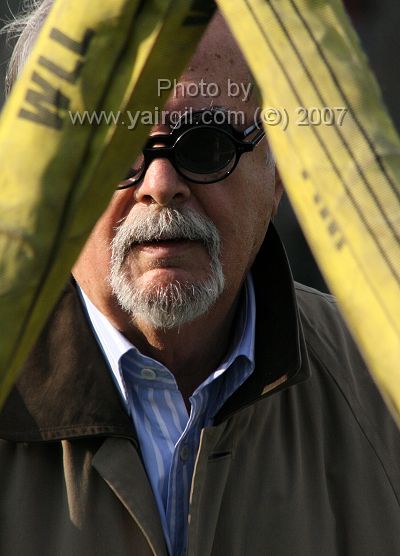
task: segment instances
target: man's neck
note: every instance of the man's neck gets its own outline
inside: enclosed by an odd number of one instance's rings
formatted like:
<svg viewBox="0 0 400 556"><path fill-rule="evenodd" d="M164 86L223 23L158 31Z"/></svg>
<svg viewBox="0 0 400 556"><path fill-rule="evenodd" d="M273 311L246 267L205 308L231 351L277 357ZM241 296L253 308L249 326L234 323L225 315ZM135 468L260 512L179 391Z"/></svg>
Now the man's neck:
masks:
<svg viewBox="0 0 400 556"><path fill-rule="evenodd" d="M130 326L120 331L144 354L160 362L171 371L186 402L195 389L217 368L227 351L231 340L238 300L236 298L227 311L221 312L218 304L205 315L192 322L171 330L154 329L145 321L136 321L134 326Z"/></svg>
<svg viewBox="0 0 400 556"><path fill-rule="evenodd" d="M145 320L137 320L133 322L131 316L123 311L110 291L105 288L106 294L99 297L98 291L92 290L90 283L82 282L76 274L75 278L90 300L115 328L120 332L145 355L149 356L163 364L174 376L180 390L186 401L197 387L215 370L226 354L233 336L235 317L242 288L240 284L232 285L231 289L226 289L210 310L193 321L171 330L156 329Z"/></svg>

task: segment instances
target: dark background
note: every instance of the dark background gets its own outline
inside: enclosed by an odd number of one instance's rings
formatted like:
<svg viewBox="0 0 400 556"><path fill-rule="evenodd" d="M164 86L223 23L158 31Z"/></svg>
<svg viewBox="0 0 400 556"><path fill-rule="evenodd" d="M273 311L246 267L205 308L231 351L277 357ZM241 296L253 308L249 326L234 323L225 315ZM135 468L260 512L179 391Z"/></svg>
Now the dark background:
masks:
<svg viewBox="0 0 400 556"><path fill-rule="evenodd" d="M384 99L398 130L400 129L400 74L399 70L400 32L400 0L347 0L345 3L355 26L359 34L373 70L380 84ZM284 241L292 266L294 276L296 280L327 292L327 288L315 264L287 199L284 198L275 222ZM22 0L0 0L0 28L18 12L22 4ZM11 46L6 45L4 36L0 36L0 108L4 101L4 75Z"/></svg>

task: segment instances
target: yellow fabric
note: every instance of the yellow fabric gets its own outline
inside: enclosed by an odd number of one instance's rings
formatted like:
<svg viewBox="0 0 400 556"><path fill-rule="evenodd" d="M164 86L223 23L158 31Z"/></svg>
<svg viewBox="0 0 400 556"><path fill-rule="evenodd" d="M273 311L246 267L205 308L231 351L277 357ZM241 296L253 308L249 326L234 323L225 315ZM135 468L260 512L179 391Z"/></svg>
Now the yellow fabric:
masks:
<svg viewBox="0 0 400 556"><path fill-rule="evenodd" d="M265 125L289 196L309 243L331 289L337 297L344 315L377 383L398 419L400 410L400 225L399 181L400 167L400 143L380 97L380 93L341 3L334 0L217 0L255 74L262 93Z"/></svg>
<svg viewBox="0 0 400 556"><path fill-rule="evenodd" d="M68 112L90 110L153 111L167 99L158 97L157 78L175 78L183 69L214 10L212 3L182 0L121 0L105 1L56 0L24 71L4 109L0 124L0 324L0 402L4 400L21 366L59 295L75 259L94 223L104 209L116 184L123 178L149 132L149 126L139 125L135 131L120 123L113 125L73 125Z"/></svg>

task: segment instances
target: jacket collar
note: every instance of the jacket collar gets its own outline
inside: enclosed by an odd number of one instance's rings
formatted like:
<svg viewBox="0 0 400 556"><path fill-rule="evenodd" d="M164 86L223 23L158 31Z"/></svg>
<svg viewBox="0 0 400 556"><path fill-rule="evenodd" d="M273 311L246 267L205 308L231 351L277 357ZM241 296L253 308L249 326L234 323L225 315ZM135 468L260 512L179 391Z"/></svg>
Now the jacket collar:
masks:
<svg viewBox="0 0 400 556"><path fill-rule="evenodd" d="M259 398L265 397L305 380L311 375L305 341L298 310L292 275L285 250L274 226L270 224L266 237L253 265L252 269L256 298L256 315L255 370L246 382L226 402L215 419L217 423Z"/></svg>
<svg viewBox="0 0 400 556"><path fill-rule="evenodd" d="M8 440L31 442L55 441L61 439L91 436L117 436L129 438L137 442L132 423L122 404L102 354L85 315L74 283L70 282L67 287L23 368L21 376L5 404L0 416L0 437ZM285 252L272 224L252 269L257 305L255 354L256 366L252 375L227 401L218 414L216 420L218 422L257 399L292 385L309 377L309 365L295 297L293 281Z"/></svg>
<svg viewBox="0 0 400 556"><path fill-rule="evenodd" d="M130 420L122 405L108 369L94 335L89 330L90 326L84 313L75 283L70 281L22 370L20 377L6 402L0 417L0 437L12 440L33 442L57 440L61 438L75 438L85 436L122 436L134 438L135 434Z"/></svg>

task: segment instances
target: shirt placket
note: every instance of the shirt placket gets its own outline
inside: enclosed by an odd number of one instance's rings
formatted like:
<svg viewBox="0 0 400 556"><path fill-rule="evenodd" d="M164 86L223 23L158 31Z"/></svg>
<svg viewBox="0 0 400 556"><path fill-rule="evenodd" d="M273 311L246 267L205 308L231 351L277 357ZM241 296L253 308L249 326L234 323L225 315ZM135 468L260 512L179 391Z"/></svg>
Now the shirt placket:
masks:
<svg viewBox="0 0 400 556"><path fill-rule="evenodd" d="M182 556L185 552L187 532L187 526L190 488L195 458L197 451L200 431L203 426L204 408L207 402L206 387L200 395L192 396L191 401L191 414L186 428L175 448L173 456L169 479L169 484L167 510L167 520L170 527L170 533L174 556Z"/></svg>

